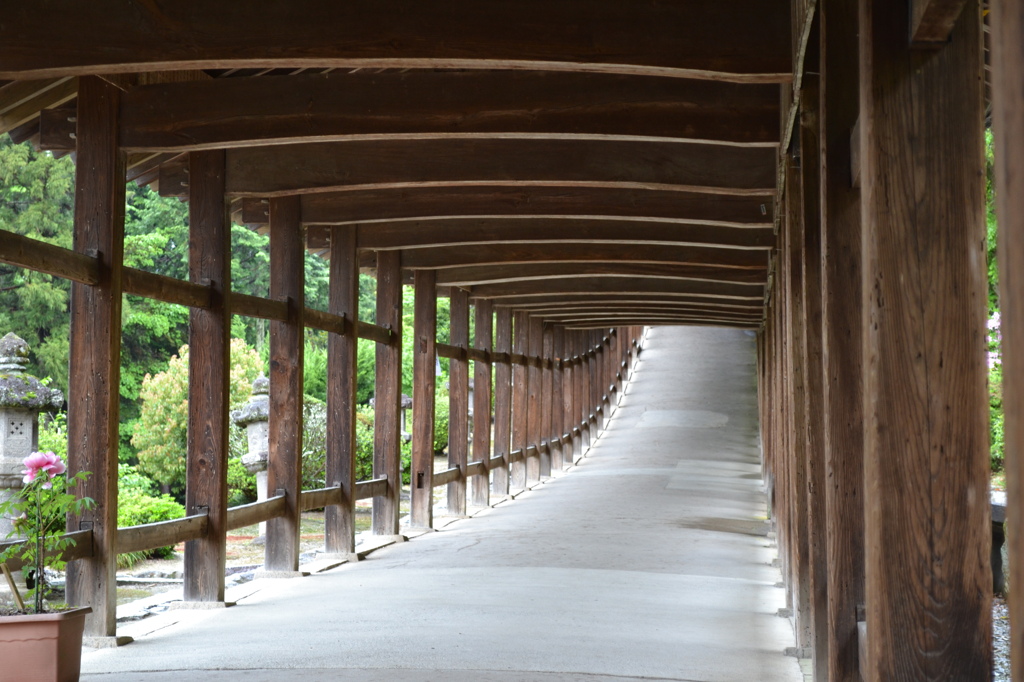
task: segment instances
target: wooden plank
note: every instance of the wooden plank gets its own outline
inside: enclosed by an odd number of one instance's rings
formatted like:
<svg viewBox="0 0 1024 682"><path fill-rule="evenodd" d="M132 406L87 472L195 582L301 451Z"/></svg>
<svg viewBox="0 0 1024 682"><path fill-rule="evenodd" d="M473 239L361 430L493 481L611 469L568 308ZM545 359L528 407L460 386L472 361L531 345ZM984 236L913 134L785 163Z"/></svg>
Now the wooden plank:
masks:
<svg viewBox="0 0 1024 682"><path fill-rule="evenodd" d="M357 337L361 339L372 340L379 344L388 345L393 345L397 342L398 336L394 330L370 323L362 321L356 322Z"/></svg>
<svg viewBox="0 0 1024 682"><path fill-rule="evenodd" d="M84 285L96 285L100 280L100 262L95 256L66 249L2 229L0 233L0 262L64 278Z"/></svg>
<svg viewBox="0 0 1024 682"><path fill-rule="evenodd" d="M267 299L249 295L231 292L231 306L234 314L265 319L273 321L282 322L287 318L288 307L286 302Z"/></svg>
<svg viewBox="0 0 1024 682"><path fill-rule="evenodd" d="M495 457L491 459L492 481L492 494L500 496L508 495L510 486L508 454L511 449L510 443L512 427L512 368L509 356L512 346L513 318L511 309L504 307L498 307L495 325L493 362L494 386L494 441L493 450ZM493 461L501 457L499 464Z"/></svg>
<svg viewBox="0 0 1024 682"><path fill-rule="evenodd" d="M541 328L541 357L546 361L540 372L540 388L539 395L540 423L539 428L540 438L545 441L553 437L552 423L553 423L552 407L555 397L553 391L553 368L550 360L555 356L553 351L554 345L553 328L549 325L544 325L538 318L538 324ZM539 464L539 474L542 478L551 476L553 465L553 448L549 445L541 449Z"/></svg>
<svg viewBox="0 0 1024 682"><path fill-rule="evenodd" d="M783 82L789 79L790 35L788 5L778 2L738 0L727 7L697 2L631 7L610 1L570 0L554 4L531 0L480 6L467 0L450 3L441 10L407 0L337 4L326 0L305 0L252 12L249 4L235 0L211 5L190 0L152 12L143 6L126 8L113 0L100 0L84 5L69 4L56 18L51 10L31 4L9 8L0 30L0 44L6 45L0 61L0 79L187 69L248 68L468 68L607 72L750 82Z"/></svg>
<svg viewBox="0 0 1024 682"><path fill-rule="evenodd" d="M35 94L27 98L22 99L19 93L10 99L5 98L6 92L0 91L0 102L16 102L11 106L0 105L0 134L11 131L35 118L41 109L58 106L75 98L78 88L78 78L58 78L34 84L42 87ZM7 88L12 88L17 84L13 84Z"/></svg>
<svg viewBox="0 0 1024 682"><path fill-rule="evenodd" d="M611 308L635 307L639 309L724 310L739 312L760 312L765 304L763 299L756 301L732 301L696 296L674 296L670 294L659 294L637 295L609 293L592 297L583 295L573 296L537 296L515 302L515 306L538 313L553 313L559 311L567 312Z"/></svg>
<svg viewBox="0 0 1024 682"><path fill-rule="evenodd" d="M450 300L450 340L452 344L463 350L459 357L450 360L449 371L449 430L448 461L449 467L463 469L468 461L469 437L469 365L465 350L469 345L469 301L467 291L456 288L451 291ZM448 513L454 515L465 515L467 500L467 482L464 476L448 485L447 494Z"/></svg>
<svg viewBox="0 0 1024 682"><path fill-rule="evenodd" d="M401 332L402 310L401 267L400 253L394 252L379 252L377 268L377 297L376 318L377 324L393 331L393 343L376 345L374 464L374 478L387 477L388 487L385 494L374 497L372 527L375 535L397 535L399 531L399 499L401 480L399 449L401 385Z"/></svg>
<svg viewBox="0 0 1024 682"><path fill-rule="evenodd" d="M454 360L464 360L468 358L468 349L444 343L436 343L436 353L438 357L442 357ZM435 273L435 280L436 278L436 271L430 271Z"/></svg>
<svg viewBox="0 0 1024 682"><path fill-rule="evenodd" d="M386 495L388 490L388 481L386 477L380 477L365 481L356 482L356 500L370 499Z"/></svg>
<svg viewBox="0 0 1024 682"><path fill-rule="evenodd" d="M145 551L167 546L172 546L182 542L190 543L200 541L210 535L210 520L204 509L201 513L172 520L122 528L117 529L116 550L118 554ZM188 577L184 585L189 586ZM197 598L190 601L202 601Z"/></svg>
<svg viewBox="0 0 1024 682"><path fill-rule="evenodd" d="M227 516L227 530L234 530L245 527L250 526L284 516L288 511L288 503L285 495L274 495L263 501L229 508Z"/></svg>
<svg viewBox="0 0 1024 682"><path fill-rule="evenodd" d="M78 560L92 558L94 551L92 530L81 530L65 533L63 537L70 538L73 544L60 553L64 560L70 564ZM11 572L23 569L24 564L20 558L21 552L3 562ZM6 551L9 547L24 544L23 540L9 540L0 543L0 552ZM46 557L55 556L56 552L46 552Z"/></svg>
<svg viewBox="0 0 1024 682"><path fill-rule="evenodd" d="M675 294L685 296L700 296L723 299L728 302L739 300L764 301L763 285L683 279L666 279L651 277L571 277L547 281L528 281L479 285L471 288L471 298L510 299L507 303L513 303L515 299L536 296L576 294L592 295L609 293L616 294Z"/></svg>
<svg viewBox="0 0 1024 682"><path fill-rule="evenodd" d="M228 193L232 196L274 196L345 189L402 189L426 185L492 184L514 186L535 184L646 189L667 189L723 195L766 195L775 189L775 149L695 143L590 139L562 140L513 139L460 139L456 138L310 143L228 149Z"/></svg>
<svg viewBox="0 0 1024 682"><path fill-rule="evenodd" d="M950 40L951 33L959 17L969 3L965 0L911 0L911 29L912 41L916 47L924 47L939 48Z"/></svg>
<svg viewBox="0 0 1024 682"><path fill-rule="evenodd" d="M184 597L185 601L224 602L226 554L227 481L230 395L231 287L231 245L230 220L224 194L225 171L223 151L192 153L189 158L192 189L189 201L189 275L191 283L206 291L210 304L208 308L191 308L189 316L189 385L185 508L188 516L205 513L208 519L207 532L186 542L184 565Z"/></svg>
<svg viewBox="0 0 1024 682"><path fill-rule="evenodd" d="M359 273L356 261L356 233L352 227L338 227L332 232L329 268L329 312L354 323L352 327L346 325L343 334L335 330L328 335L327 432L325 482L340 489L339 501L325 510L325 550L330 553L352 555L355 551L356 417L357 338L354 327L358 326Z"/></svg>
<svg viewBox="0 0 1024 682"><path fill-rule="evenodd" d="M513 339L512 343L513 357L512 378L512 414L511 449L516 450L525 449L529 442L529 401L528 384L529 378L528 367L524 361L529 349L528 315L518 310L513 316ZM525 463L517 461L510 465L510 488L523 489L527 483L527 468ZM514 355L520 356L518 362Z"/></svg>
<svg viewBox="0 0 1024 682"><path fill-rule="evenodd" d="M569 136L636 136L715 141L749 145L778 144L778 86L586 73L491 71L416 71L304 73L283 78L233 78L144 86L128 90L122 104L122 144L125 149L179 151L295 142L303 139L338 140L404 136L543 134Z"/></svg>
<svg viewBox="0 0 1024 682"><path fill-rule="evenodd" d="M529 446L534 446L541 442L543 435L541 429L541 417L543 406L541 394L542 390L542 370L538 362L529 362L526 369L527 373L526 384L527 388L526 423L526 436L525 443ZM531 360L536 359L542 353L542 323L540 319L532 317L524 317L526 324L527 341L525 353L529 355ZM539 452L538 456L528 458L526 465L526 481L528 485L539 481L541 476Z"/></svg>
<svg viewBox="0 0 1024 682"><path fill-rule="evenodd" d="M96 285L71 284L70 355L68 433L68 475L91 471L90 478L76 487L79 495L93 498L96 507L68 520L68 531L92 530L94 552L90 558L70 563L67 574L67 603L92 606L93 611L86 619L85 632L92 637L113 637L116 633L116 530L119 405L123 247L125 194L124 175L125 158L118 148L117 129L119 91L96 78L82 78L79 88L75 208L74 252L87 255L100 254L100 278Z"/></svg>
<svg viewBox="0 0 1024 682"><path fill-rule="evenodd" d="M492 405L492 367L490 362L470 355L470 359L475 360L473 368L474 374L473 408L472 459L483 463L483 470L470 478L471 502L474 506L488 506L490 502L489 461L491 453ZM490 301L477 301L474 307L474 332L473 347L483 354L489 354L493 346L493 309Z"/></svg>
<svg viewBox="0 0 1024 682"><path fill-rule="evenodd" d="M465 475L468 477L477 477L486 474L488 462L487 460L482 460L478 461L469 462L465 468Z"/></svg>
<svg viewBox="0 0 1024 682"><path fill-rule="evenodd" d="M827 517L829 670L827 679L839 682L861 682L857 633L857 608L864 604L864 523L862 345L861 311L862 285L860 192L849 179L852 165L849 131L859 115L858 72L857 3L853 0L823 0L821 6L821 71L822 275L824 366L823 443L826 474L831 484L825 487Z"/></svg>
<svg viewBox="0 0 1024 682"><path fill-rule="evenodd" d="M265 551L265 566L268 571L294 572L298 570L300 525L299 494L301 490L301 461L303 428L302 413L304 330L302 321L304 309L304 243L299 211L300 207L297 197L285 197L271 200L270 247L270 298L287 303L287 318L283 321L272 321L270 331L270 359L268 492L275 495L283 492L286 499L286 512L268 522Z"/></svg>
<svg viewBox="0 0 1024 682"><path fill-rule="evenodd" d="M302 512L320 509L328 509L333 506L337 506L344 503L341 486L333 486L314 490L302 491L300 498L300 508Z"/></svg>
<svg viewBox="0 0 1024 682"><path fill-rule="evenodd" d="M908 9L900 3L862 0L860 33L861 117L863 140L862 205L864 213L865 437L866 598L870 664L866 679L985 680L992 678L991 595L987 368L984 348L987 290L985 261L982 31L978 1L967 4L946 46L922 60L910 50Z"/></svg>
<svg viewBox="0 0 1024 682"><path fill-rule="evenodd" d="M431 482L434 487L450 486L455 484L464 479L461 467L452 467L443 471L435 473Z"/></svg>
<svg viewBox="0 0 1024 682"><path fill-rule="evenodd" d="M438 286L453 286L468 288L490 284L497 284L526 281L547 280L569 277L625 277L653 277L672 280L702 280L749 284L767 286L769 274L766 268L749 268L719 267L714 265L658 264L627 262L597 262L560 263L544 262L534 263L528 262L509 264L458 266L438 270Z"/></svg>
<svg viewBox="0 0 1024 682"><path fill-rule="evenodd" d="M433 482L435 429L436 359L435 348L437 333L437 307L436 276L433 270L416 270L415 275L414 330L413 357L413 406L410 525L419 528L431 528L433 521Z"/></svg>
<svg viewBox="0 0 1024 682"><path fill-rule="evenodd" d="M308 327L330 332L337 335L342 335L348 333L349 327L345 315L337 315L327 312L307 307L304 311L303 320L306 327Z"/></svg>
<svg viewBox="0 0 1024 682"><path fill-rule="evenodd" d="M125 293L132 294L192 308L209 309L212 303L213 292L208 284L201 282L188 282L169 277L132 268L123 268L123 289Z"/></svg>
<svg viewBox="0 0 1024 682"><path fill-rule="evenodd" d="M1024 4L1003 1L992 3L990 20L992 42L993 88L993 127L999 145L995 159L996 203L999 225L998 245L1002 344L1004 432L1006 453L1024 452L1024 300L1024 194L1021 151L1024 147L1024 83L1021 77L1021 66L1024 62ZM1007 491L1006 528L1024 528L1024 464L1019 457L1009 456L1005 462ZM1019 671L1024 669L1024 600L1015 599L1009 603L1012 668ZM1024 534L1011 532L1008 536L1010 584L1024 585Z"/></svg>

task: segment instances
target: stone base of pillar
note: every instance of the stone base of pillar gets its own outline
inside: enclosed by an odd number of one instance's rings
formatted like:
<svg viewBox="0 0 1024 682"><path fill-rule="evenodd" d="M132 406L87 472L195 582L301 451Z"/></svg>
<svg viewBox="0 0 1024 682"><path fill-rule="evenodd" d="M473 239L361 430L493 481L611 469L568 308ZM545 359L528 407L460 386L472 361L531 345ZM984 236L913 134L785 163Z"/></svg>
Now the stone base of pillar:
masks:
<svg viewBox="0 0 1024 682"><path fill-rule="evenodd" d="M98 649L115 648L129 644L134 642L134 638L127 636L83 636L83 646L86 647Z"/></svg>
<svg viewBox="0 0 1024 682"><path fill-rule="evenodd" d="M236 602L222 601L178 601L176 602L171 602L168 607L169 610L211 610L231 607L236 605Z"/></svg>

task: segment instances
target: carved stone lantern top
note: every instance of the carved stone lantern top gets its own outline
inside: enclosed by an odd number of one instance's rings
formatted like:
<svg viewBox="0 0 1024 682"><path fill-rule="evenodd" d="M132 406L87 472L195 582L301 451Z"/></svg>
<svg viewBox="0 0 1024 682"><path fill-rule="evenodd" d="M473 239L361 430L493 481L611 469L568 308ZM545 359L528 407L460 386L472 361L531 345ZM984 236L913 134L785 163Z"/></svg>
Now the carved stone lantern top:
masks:
<svg viewBox="0 0 1024 682"><path fill-rule="evenodd" d="M35 377L24 372L28 363L29 346L24 340L12 333L9 333L0 340L0 408L15 408L39 411L49 409L59 408L63 401L63 395L61 391L48 387Z"/></svg>
<svg viewBox="0 0 1024 682"><path fill-rule="evenodd" d="M261 373L254 381L252 387L252 394L247 404L240 409L232 412L231 417L236 425L243 427L255 422L269 420L269 379Z"/></svg>

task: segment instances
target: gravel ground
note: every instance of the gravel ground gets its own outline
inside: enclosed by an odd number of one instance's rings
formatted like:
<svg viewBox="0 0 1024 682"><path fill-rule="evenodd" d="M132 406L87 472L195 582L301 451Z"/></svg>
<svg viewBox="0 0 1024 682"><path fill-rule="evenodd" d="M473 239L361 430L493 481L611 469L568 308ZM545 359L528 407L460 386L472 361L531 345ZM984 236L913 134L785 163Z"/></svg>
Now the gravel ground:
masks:
<svg viewBox="0 0 1024 682"><path fill-rule="evenodd" d="M993 619L993 638L994 660L993 681L998 682L1007 682L1011 681L1010 670L1010 637L1008 609L1005 600L998 596L994 598L992 615Z"/></svg>

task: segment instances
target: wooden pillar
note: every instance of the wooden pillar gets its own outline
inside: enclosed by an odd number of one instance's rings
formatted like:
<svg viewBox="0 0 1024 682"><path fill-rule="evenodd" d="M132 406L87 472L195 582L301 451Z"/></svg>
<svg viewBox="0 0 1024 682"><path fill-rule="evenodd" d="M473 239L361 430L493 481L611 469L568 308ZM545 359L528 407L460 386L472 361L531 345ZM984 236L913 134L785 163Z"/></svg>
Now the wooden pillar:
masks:
<svg viewBox="0 0 1024 682"><path fill-rule="evenodd" d="M435 423L437 308L436 270L417 270L414 274L414 332L413 359L413 404L410 525L416 528L431 528L433 521L433 482Z"/></svg>
<svg viewBox="0 0 1024 682"><path fill-rule="evenodd" d="M823 421L826 476L830 484L825 487L828 567L828 679L837 682L860 682L857 610L864 605L864 520L861 283L862 274L860 189L854 186L852 174L851 134L858 118L858 48L856 0L823 0L821 7L820 106L822 195L822 262L824 398Z"/></svg>
<svg viewBox="0 0 1024 682"><path fill-rule="evenodd" d="M553 365L552 369L551 400L549 412L551 420L549 431L551 439L551 467L553 471L560 471L564 468L565 454L565 446L562 441L562 437L565 432L565 409L563 392L565 377L565 371L563 363L565 331L563 325L555 325L552 329L552 345L551 356Z"/></svg>
<svg viewBox="0 0 1024 682"><path fill-rule="evenodd" d="M76 488L79 494L94 499L96 507L68 521L69 530L91 529L93 534L93 557L69 563L67 577L68 603L93 607L85 626L88 637L112 637L116 635L116 562L119 399L125 182L125 157L118 145L120 90L97 77L81 77L79 83L77 106L77 153L74 222L74 252L101 257L101 280L94 286L71 283L70 359L68 433L69 475L91 471L90 479Z"/></svg>
<svg viewBox="0 0 1024 682"><path fill-rule="evenodd" d="M579 439L576 434L577 420L577 412L575 406L575 389L577 377L575 355L575 332L567 329L564 336L563 357L563 402L564 414L563 431L570 435L563 454L563 458L566 466L571 466L580 452Z"/></svg>
<svg viewBox="0 0 1024 682"><path fill-rule="evenodd" d="M464 474L468 460L469 434L469 368L467 356L463 355L450 361L449 453L448 462L450 468L459 468ZM450 344L468 351L469 343L469 310L468 291L453 286L451 293L450 318ZM447 489L448 513L457 516L466 515L467 489L466 480L464 476L448 484Z"/></svg>
<svg viewBox="0 0 1024 682"><path fill-rule="evenodd" d="M354 225L333 227L331 235L331 247L329 279L329 312L346 317L346 326L344 335L330 333L328 337L327 427L326 459L326 482L328 486L338 486L341 491L341 504L328 506L325 511L325 549L329 553L355 557L355 525L357 348L356 323L358 319L359 269L356 254L357 231Z"/></svg>
<svg viewBox="0 0 1024 682"><path fill-rule="evenodd" d="M501 496L508 495L510 481L508 456L510 451L512 406L512 366L510 362L503 360L495 363L494 369L494 455L503 457L503 463L492 470L492 493ZM496 316L495 343L495 352L507 355L512 351L512 313L509 307L499 307Z"/></svg>
<svg viewBox="0 0 1024 682"><path fill-rule="evenodd" d="M540 453L539 470L540 477L550 477L552 472L553 451L555 447L555 437L552 429L553 419L552 411L553 399L553 328L549 325L544 325L542 329L541 356L542 362L540 388L540 441L545 444Z"/></svg>
<svg viewBox="0 0 1024 682"><path fill-rule="evenodd" d="M488 506L490 489L488 472L491 453L492 403L492 367L490 362L474 361L473 427L472 460L484 462L485 474L473 476L470 480L472 504L476 506ZM475 303L474 348L490 354L493 344L493 316L491 301L481 299Z"/></svg>
<svg viewBox="0 0 1024 682"><path fill-rule="evenodd" d="M513 365L512 374L512 450L524 449L528 443L528 366L520 362ZM528 320L527 313L517 310L513 316L513 352L525 356L528 352ZM524 458L510 464L510 486L514 489L526 488L527 483L527 463Z"/></svg>
<svg viewBox="0 0 1024 682"><path fill-rule="evenodd" d="M542 370L541 365L543 361L542 344L542 328L540 319L529 318L527 322L527 354L529 358L527 384L528 390L527 423L527 434L526 443L537 447L536 455L527 459L527 484L539 482L541 475L541 465L540 444L543 437L542 430Z"/></svg>
<svg viewBox="0 0 1024 682"><path fill-rule="evenodd" d="M286 497L286 510L283 516L268 521L265 554L265 569L269 572L291 573L298 570L299 553L302 432L303 361L304 341L303 313L304 309L304 265L305 241L300 219L302 207L298 196L270 199L270 298L287 303L287 320L272 321L270 327L270 361L268 479L268 496L283 493Z"/></svg>
<svg viewBox="0 0 1024 682"><path fill-rule="evenodd" d="M868 680L989 680L991 676L991 595L987 369L985 354L987 289L984 242L984 116L981 12L977 1L967 1L947 43L930 51L913 51L908 42L910 13L905 1L861 0L860 46L864 278L866 581L867 604Z"/></svg>
<svg viewBox="0 0 1024 682"><path fill-rule="evenodd" d="M223 602L226 557L227 477L230 388L229 384L231 324L229 304L231 287L231 256L230 221L225 194L225 152L221 151L195 151L189 154L189 222L190 234L189 269L191 282L210 286L212 296L210 309L190 309L189 366L189 404L186 471L186 513L190 516L206 512L208 517L207 536L186 543L184 563L184 601Z"/></svg>
<svg viewBox="0 0 1024 682"><path fill-rule="evenodd" d="M377 343L376 352L374 454L374 478L387 477L388 485L385 495L373 497L372 533L379 535L399 535L399 500L401 485L400 456L399 451L400 431L401 380L402 366L401 355L402 295L400 251L380 251L377 255L377 303L376 316L377 324L391 330L393 339L390 344Z"/></svg>
<svg viewBox="0 0 1024 682"><path fill-rule="evenodd" d="M1008 531L1010 586L1024 586L1024 461L1011 453L1024 453L1024 152L1024 79L1020 76L1024 65L1024 5L1010 0L997 0L991 4L993 72L993 113L996 148L995 155L996 191L999 232L998 254L999 258L1003 383L1004 434L1006 454L1005 467L1008 497L1006 525ZM1012 666L1018 680L1024 671L1024 599L1014 598L1009 602Z"/></svg>

